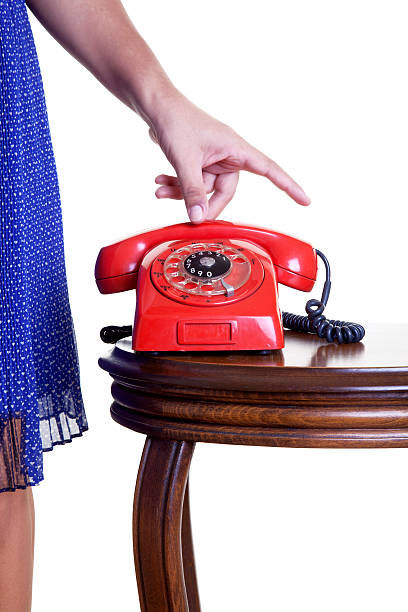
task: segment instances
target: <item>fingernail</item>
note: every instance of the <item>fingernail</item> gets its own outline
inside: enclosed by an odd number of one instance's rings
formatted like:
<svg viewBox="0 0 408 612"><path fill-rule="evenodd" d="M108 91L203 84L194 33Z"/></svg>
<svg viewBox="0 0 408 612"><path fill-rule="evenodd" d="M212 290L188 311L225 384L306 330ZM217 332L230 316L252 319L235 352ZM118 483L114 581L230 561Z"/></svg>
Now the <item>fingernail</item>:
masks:
<svg viewBox="0 0 408 612"><path fill-rule="evenodd" d="M203 211L200 205L195 205L190 208L189 213L190 220L193 222L197 222L202 220L203 216Z"/></svg>

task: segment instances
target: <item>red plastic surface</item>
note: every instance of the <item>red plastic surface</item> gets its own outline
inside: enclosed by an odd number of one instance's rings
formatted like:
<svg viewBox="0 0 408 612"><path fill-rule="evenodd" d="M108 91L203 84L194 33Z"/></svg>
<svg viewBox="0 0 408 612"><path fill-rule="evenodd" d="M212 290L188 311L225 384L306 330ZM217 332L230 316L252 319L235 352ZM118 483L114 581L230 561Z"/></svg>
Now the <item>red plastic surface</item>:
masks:
<svg viewBox="0 0 408 612"><path fill-rule="evenodd" d="M112 293L136 288L137 301L133 330L132 348L141 351L258 350L283 348L284 342L281 315L278 303L278 282L305 291L311 291L316 278L317 268L316 254L311 245L295 238L267 230L248 226L237 226L227 222L217 221L195 225L187 223L175 225L129 238L101 249L95 266L95 276L99 290L103 293ZM251 263L251 274L245 284L238 288L232 298L222 295L207 296L190 295L167 283L163 275L163 263L172 250L190 242L210 242L216 240L236 246L236 240Z"/></svg>
<svg viewBox="0 0 408 612"><path fill-rule="evenodd" d="M201 307L187 299L181 303L156 288L151 279L152 263L168 248L167 244L157 247L147 254L140 267L136 293L137 297L132 346L135 351L157 351L242 350L282 349L284 343L281 316L278 304L278 293L275 269L267 253L257 247L247 243L245 248L253 250L264 271L263 279L256 290L239 300L215 304L207 308ZM193 321L196 325L203 324L201 331L197 328L186 329ZM229 336L226 322L231 326Z"/></svg>
<svg viewBox="0 0 408 612"><path fill-rule="evenodd" d="M240 226L224 221L212 221L197 225L189 223L177 224L131 237L101 249L95 267L95 277L99 290L103 293L113 293L127 290L136 286L137 272L143 258L147 251L159 244L173 240L186 240L197 241L221 239L239 239L248 241L261 247L268 252L276 268L278 282L305 291L310 291L316 279L317 265L316 253L311 245L298 239L269 230L250 226Z"/></svg>
<svg viewBox="0 0 408 612"><path fill-rule="evenodd" d="M210 319L208 320L182 320L178 322L177 329L177 342L181 345L222 345L235 343L238 328L237 321L233 320L215 322Z"/></svg>

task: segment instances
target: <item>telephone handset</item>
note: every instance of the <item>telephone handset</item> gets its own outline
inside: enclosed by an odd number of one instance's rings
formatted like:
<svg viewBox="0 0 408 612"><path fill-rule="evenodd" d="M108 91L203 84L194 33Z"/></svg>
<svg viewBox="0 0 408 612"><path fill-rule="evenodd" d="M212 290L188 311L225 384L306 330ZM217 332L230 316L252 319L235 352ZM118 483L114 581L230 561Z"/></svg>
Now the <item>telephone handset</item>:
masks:
<svg viewBox="0 0 408 612"><path fill-rule="evenodd" d="M121 337L132 334L132 349L140 351L209 350L269 350L282 348L284 344L283 327L317 334L329 341L356 342L364 338L364 328L358 324L327 320L323 314L330 293L330 266L325 256L306 242L267 229L237 225L223 221L210 221L198 225L182 223L134 236L101 249L95 266L95 278L100 292L105 294L135 289L137 298L133 332L131 326L103 328L100 335L105 341L114 342ZM309 292L316 281L318 255L323 260L326 271L326 279L321 300L309 300L306 307L307 316L281 313L278 304L278 283Z"/></svg>

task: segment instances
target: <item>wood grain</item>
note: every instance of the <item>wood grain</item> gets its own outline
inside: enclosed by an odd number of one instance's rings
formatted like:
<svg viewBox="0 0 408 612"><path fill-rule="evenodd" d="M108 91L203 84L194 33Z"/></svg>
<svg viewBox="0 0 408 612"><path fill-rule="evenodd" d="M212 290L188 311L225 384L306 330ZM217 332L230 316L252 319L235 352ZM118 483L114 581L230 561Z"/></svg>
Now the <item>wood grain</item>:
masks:
<svg viewBox="0 0 408 612"><path fill-rule="evenodd" d="M194 553L192 533L190 513L189 488L188 480L187 483L184 500L182 523L182 549L183 563L185 583L189 608L189 612L200 612L200 605L197 580Z"/></svg>
<svg viewBox="0 0 408 612"><path fill-rule="evenodd" d="M142 612L199 612L199 603L195 608L189 606L189 601L198 603L198 593L193 591L196 585L194 578L192 542L187 530L189 519L187 506L183 532L182 529L183 504L190 463L195 444L187 442L174 442L147 438L139 470L134 499L133 524L134 558L141 608ZM183 550L186 554L187 568L187 581L184 576ZM181 542L182 532L185 539L183 548ZM189 590L187 594L186 582Z"/></svg>
<svg viewBox="0 0 408 612"><path fill-rule="evenodd" d="M311 335L292 332L286 334L285 351L275 351L268 355L241 353L201 353L151 354L133 352L128 339L120 341L110 353L98 362L113 376L112 395L115 401L111 408L112 417L122 425L148 435L166 439L236 444L305 447L406 447L408 443L408 326L381 326L368 329L364 343L353 345L329 345L324 341Z"/></svg>

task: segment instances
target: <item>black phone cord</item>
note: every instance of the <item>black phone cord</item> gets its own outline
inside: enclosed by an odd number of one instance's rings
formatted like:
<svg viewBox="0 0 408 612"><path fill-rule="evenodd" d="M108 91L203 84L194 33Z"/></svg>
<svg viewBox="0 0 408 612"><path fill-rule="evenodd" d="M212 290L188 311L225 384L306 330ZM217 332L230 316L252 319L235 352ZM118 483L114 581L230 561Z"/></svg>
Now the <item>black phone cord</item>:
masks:
<svg viewBox="0 0 408 612"><path fill-rule="evenodd" d="M283 327L292 330L317 334L319 337L324 338L329 342L348 343L353 343L361 341L365 334L365 330L362 325L355 323L331 319L327 319L323 314L329 297L331 285L330 270L330 266L328 261L324 254L320 251L316 249L316 254L321 258L325 266L326 272L326 280L324 284L321 300L312 299L307 302L305 308L307 316L284 312L282 314Z"/></svg>
<svg viewBox="0 0 408 612"><path fill-rule="evenodd" d="M100 336L101 340L105 343L111 344L115 344L119 340L132 335L132 325L119 326L111 325L105 327L100 330Z"/></svg>

